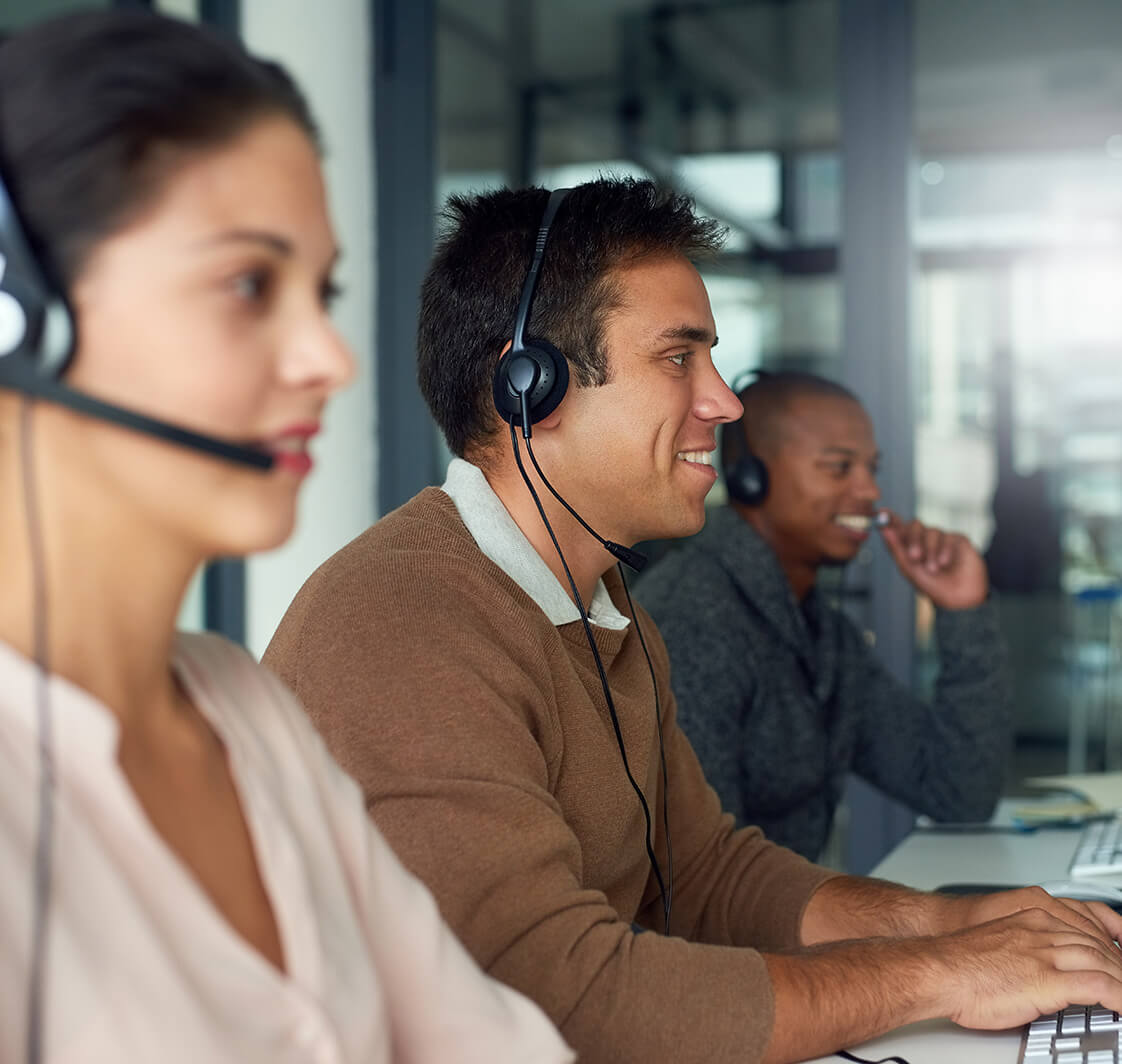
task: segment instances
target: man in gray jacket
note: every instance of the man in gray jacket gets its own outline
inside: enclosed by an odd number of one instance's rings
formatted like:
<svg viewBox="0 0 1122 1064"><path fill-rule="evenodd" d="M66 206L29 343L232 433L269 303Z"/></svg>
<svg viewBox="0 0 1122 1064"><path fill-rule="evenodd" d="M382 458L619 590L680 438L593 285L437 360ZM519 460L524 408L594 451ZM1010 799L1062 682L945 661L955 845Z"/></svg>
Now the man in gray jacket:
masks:
<svg viewBox="0 0 1122 1064"><path fill-rule="evenodd" d="M790 371L761 375L741 393L743 419L725 429L721 449L731 503L710 514L705 529L654 566L637 585L636 595L653 615L669 649L680 721L727 810L811 859L820 855L848 774L852 770L900 801L939 820L974 820L988 817L1000 792L1011 729L1007 675L983 559L965 538L878 509L877 448L870 419L855 396L827 379ZM877 526L903 577L933 601L940 668L933 702L925 704L889 675L852 621L828 603L814 584L820 567L850 562Z"/></svg>

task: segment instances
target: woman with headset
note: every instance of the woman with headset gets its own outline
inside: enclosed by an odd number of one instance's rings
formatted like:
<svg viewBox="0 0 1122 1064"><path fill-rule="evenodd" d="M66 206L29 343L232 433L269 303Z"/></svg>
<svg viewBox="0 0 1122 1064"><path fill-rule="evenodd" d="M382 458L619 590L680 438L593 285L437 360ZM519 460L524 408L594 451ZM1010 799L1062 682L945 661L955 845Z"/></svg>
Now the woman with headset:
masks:
<svg viewBox="0 0 1122 1064"><path fill-rule="evenodd" d="M327 211L312 119L299 92L282 71L207 30L153 15L112 10L73 15L23 31L0 44L0 738L0 1059L7 1061L565 1061L572 1056L534 1004L483 976L448 931L426 890L402 869L366 817L358 791L330 760L291 695L240 649L214 636L176 633L176 618L192 573L207 559L275 547L288 536L326 402L353 374L352 360L328 315L336 246Z"/></svg>

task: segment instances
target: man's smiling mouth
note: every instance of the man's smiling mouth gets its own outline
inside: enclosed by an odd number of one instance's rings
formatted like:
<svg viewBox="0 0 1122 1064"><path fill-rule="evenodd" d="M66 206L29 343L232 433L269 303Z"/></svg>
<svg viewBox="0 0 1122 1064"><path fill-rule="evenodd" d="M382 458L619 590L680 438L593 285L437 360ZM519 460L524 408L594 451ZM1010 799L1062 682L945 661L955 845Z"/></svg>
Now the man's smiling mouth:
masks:
<svg viewBox="0 0 1122 1064"><path fill-rule="evenodd" d="M678 460L690 462L709 466L713 466L713 452L709 451L685 451L676 453L675 458Z"/></svg>

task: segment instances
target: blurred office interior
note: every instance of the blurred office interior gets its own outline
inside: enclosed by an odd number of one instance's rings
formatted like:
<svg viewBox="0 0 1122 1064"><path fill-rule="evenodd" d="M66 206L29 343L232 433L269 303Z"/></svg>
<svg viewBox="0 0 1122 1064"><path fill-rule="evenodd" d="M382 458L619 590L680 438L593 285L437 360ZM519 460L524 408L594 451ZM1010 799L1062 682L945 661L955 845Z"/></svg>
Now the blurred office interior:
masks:
<svg viewBox="0 0 1122 1064"><path fill-rule="evenodd" d="M686 191L730 229L726 252L703 267L721 337L717 364L728 380L753 367L794 366L836 377L862 395L878 429L886 505L969 535L986 553L1013 664L1017 734L1009 786L1033 774L1122 768L1122 627L1122 92L1122 5L1113 0L626 0L167 0L160 9L213 22L293 66L325 125L334 207L351 275L341 320L366 372L328 444L296 544L267 559L217 564L201 581L186 622L221 627L260 652L287 602L314 565L370 521L442 476L446 455L416 390L412 357L417 287L434 237L434 212L447 194L510 184L568 185L604 173L649 175ZM835 589L897 673L921 689L931 683L930 609L913 595L875 543ZM832 859L854 871L866 871L912 823L907 812L857 785ZM52 10L90 5L39 0L0 0L0 29Z"/></svg>

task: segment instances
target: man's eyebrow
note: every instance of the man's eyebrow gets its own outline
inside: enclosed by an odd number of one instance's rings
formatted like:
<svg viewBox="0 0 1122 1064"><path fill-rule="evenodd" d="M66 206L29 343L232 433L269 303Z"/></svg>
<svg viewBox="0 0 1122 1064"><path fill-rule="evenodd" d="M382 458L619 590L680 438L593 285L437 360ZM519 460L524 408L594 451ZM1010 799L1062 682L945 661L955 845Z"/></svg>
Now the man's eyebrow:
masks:
<svg viewBox="0 0 1122 1064"><path fill-rule="evenodd" d="M821 454L825 456L834 454L849 457L857 457L860 453L855 449L846 447L839 445L828 445L822 448ZM883 456L879 450L872 455L873 462L879 462Z"/></svg>
<svg viewBox="0 0 1122 1064"><path fill-rule="evenodd" d="M715 347L719 341L718 337L702 326L684 324L668 328L659 333L656 339L663 342L688 341L696 343L704 343L711 347Z"/></svg>

